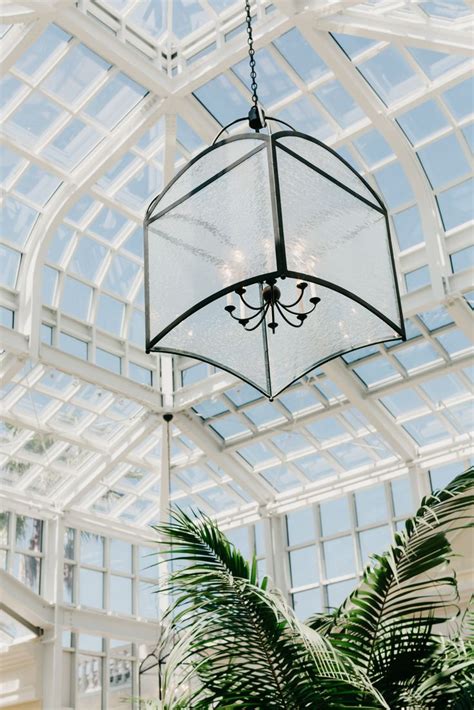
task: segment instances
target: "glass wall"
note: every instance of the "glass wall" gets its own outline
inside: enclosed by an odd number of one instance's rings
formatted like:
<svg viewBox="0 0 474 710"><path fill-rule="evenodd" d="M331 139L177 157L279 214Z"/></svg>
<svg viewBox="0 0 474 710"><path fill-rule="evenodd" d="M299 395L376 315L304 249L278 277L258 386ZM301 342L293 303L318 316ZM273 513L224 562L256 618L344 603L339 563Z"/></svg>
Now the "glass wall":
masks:
<svg viewBox="0 0 474 710"><path fill-rule="evenodd" d="M41 583L43 552L43 520L6 511L0 513L0 568L6 570L36 593L41 593Z"/></svg>
<svg viewBox="0 0 474 710"><path fill-rule="evenodd" d="M297 614L302 620L315 613L332 609L340 605L355 586L369 560L369 556L374 553L381 553L390 545L394 531L401 527L405 518L412 513L413 507L409 477L401 477L366 488L361 488L354 493L326 500L312 506L286 514L287 552L288 575L290 580L290 599Z"/></svg>
<svg viewBox="0 0 474 710"><path fill-rule="evenodd" d="M103 610L115 614L153 620L158 618L158 596L156 592L159 574L157 550L151 547L135 545L117 538L109 538L88 531L66 528L64 535L64 575L63 596L65 604L78 605L86 608Z"/></svg>

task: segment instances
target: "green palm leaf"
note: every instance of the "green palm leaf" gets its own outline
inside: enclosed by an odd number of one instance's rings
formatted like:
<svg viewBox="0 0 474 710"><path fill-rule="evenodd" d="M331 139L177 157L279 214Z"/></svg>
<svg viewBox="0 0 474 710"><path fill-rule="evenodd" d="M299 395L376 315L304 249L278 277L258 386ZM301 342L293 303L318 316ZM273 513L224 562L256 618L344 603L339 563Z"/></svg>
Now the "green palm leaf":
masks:
<svg viewBox="0 0 474 710"><path fill-rule="evenodd" d="M367 674L392 708L435 708L425 700L431 695L434 702L436 688L442 688L445 700L456 673L458 678L466 673L472 661L455 653L450 659L443 648L443 641L433 631L436 626L458 615L456 575L448 569L453 553L448 534L473 525L470 510L473 504L474 468L452 481L446 489L423 499L415 516L406 522L404 531L395 534L395 543L386 554L372 556L373 566L366 569L361 583L344 604L331 618L314 619L309 622L328 638L361 669Z"/></svg>
<svg viewBox="0 0 474 710"><path fill-rule="evenodd" d="M188 708L225 708L244 707L271 710L314 708L322 709L373 708L387 707L365 676L346 658L317 632L300 623L277 590L269 590L266 577L259 585L255 559L250 566L208 517L202 516L197 521L179 511L172 514L172 523L156 528L167 548L162 552L182 567L170 575L166 586L175 598L164 619L170 633L179 633L179 638L168 658L163 686L165 707L173 707L173 698L180 697L182 702L185 686Z"/></svg>

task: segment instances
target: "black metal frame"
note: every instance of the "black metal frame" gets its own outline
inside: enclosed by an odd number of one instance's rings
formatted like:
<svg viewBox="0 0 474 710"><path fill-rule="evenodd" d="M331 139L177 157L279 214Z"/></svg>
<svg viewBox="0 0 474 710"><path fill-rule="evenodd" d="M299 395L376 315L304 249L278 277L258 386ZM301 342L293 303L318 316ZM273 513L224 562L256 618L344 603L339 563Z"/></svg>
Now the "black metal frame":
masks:
<svg viewBox="0 0 474 710"><path fill-rule="evenodd" d="M377 194L362 176L342 157L319 140L297 131L280 131L272 135L249 133L230 137L213 144L196 156L177 174L157 197L149 204L144 222L145 246L144 250L145 278L146 352L164 352L193 358L208 363L237 376L268 396L259 386L223 364L190 352L161 347L157 344L168 333L184 320L210 303L240 288L271 279L292 278L314 283L338 292L367 309L398 333L398 337L388 338L373 344L406 339L406 335L396 271L392 240L386 208ZM241 164L266 147L268 152L270 189L275 243L276 270L251 277L220 290L203 299L183 313L153 338L150 332L149 281L149 241L148 226L169 211ZM394 322L363 299L339 285L308 274L292 271L287 268L278 172L278 157L277 148L285 152L384 216L400 324ZM170 189L192 165L211 152L229 143L244 140L260 141L262 145L253 148L231 164L198 185L181 198L153 216L153 212ZM375 204L281 143L279 139L289 136L299 138L313 143L328 151L347 167L373 196ZM369 345L365 343L359 346L341 351L322 361L318 361L304 373L300 377L333 358ZM263 343L268 373L270 373L266 327L262 325ZM268 387L271 393L271 382L267 381Z"/></svg>

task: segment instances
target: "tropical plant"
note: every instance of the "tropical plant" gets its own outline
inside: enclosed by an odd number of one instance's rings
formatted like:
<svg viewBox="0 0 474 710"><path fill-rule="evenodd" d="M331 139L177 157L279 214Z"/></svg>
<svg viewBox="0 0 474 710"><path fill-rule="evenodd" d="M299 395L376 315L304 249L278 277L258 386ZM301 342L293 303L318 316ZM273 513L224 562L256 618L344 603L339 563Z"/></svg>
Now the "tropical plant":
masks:
<svg viewBox="0 0 474 710"><path fill-rule="evenodd" d="M210 518L202 514L195 518L180 511L172 512L170 524L157 527L163 543L162 553L175 567L165 584L173 600L165 616L161 652L167 655L158 707L168 710L216 708L290 709L309 708L389 708L395 710L467 709L473 707L474 692L470 681L474 660L474 643L465 636L474 626L473 617L469 613L450 636L445 631L459 615L456 578L449 565L454 554L450 540L452 533L473 524L468 512L473 503L474 472L472 468L443 490L423 499L415 516L406 522L404 530L395 534L395 543L384 555L374 555L359 585L340 608L328 615L315 615L305 624L299 622L278 591L270 586L268 578L258 581L255 558L249 565Z"/></svg>
<svg viewBox="0 0 474 710"><path fill-rule="evenodd" d="M452 639L435 630L442 625L447 629L459 614L456 576L449 566L454 553L449 537L455 532L473 525L472 519L474 472L472 468L457 478L445 489L423 499L415 516L406 521L404 530L395 534L395 542L384 555L372 555L372 565L366 569L360 584L340 608L330 615L313 617L308 622L352 660L360 670L365 672L393 710L457 707L457 700L473 692L469 677L474 661L471 648L466 647L462 638L463 626L457 624Z"/></svg>
<svg viewBox="0 0 474 710"><path fill-rule="evenodd" d="M195 520L182 511L172 513L172 524L158 528L162 538L171 545L166 551L180 568L171 574L167 584L174 597L164 620L167 632L173 636L174 645L167 655L162 685L162 708L197 708L201 709L242 707L275 710L307 708L335 709L388 707L364 676L348 659L315 631L299 622L278 591L268 588L268 579L258 582L256 560L249 564L219 530L214 522L204 515ZM170 645L165 633L162 644L164 650Z"/></svg>

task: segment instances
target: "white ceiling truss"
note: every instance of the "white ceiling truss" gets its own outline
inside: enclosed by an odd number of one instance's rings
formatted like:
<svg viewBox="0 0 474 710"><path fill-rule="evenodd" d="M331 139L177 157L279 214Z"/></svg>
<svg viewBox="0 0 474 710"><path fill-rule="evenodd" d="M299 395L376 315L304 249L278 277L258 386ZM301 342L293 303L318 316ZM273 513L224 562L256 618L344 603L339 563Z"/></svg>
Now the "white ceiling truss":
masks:
<svg viewBox="0 0 474 710"><path fill-rule="evenodd" d="M473 162L464 139L471 119L455 115L445 96L472 76L472 12L447 18L424 10L430 3L389 0L371 3L306 0L259 0L254 4L256 48L265 50L277 87L289 85L264 107L277 117L305 104L329 127L325 141L337 150L348 151L376 190L382 171L398 166L406 177L412 196L390 208L392 219L418 208L424 238L409 248L395 250L401 278L428 267L430 278L415 289L401 283L403 308L412 330L408 341L389 348L377 346L355 358L339 359L311 374L270 406L230 375L207 368L204 375L187 378L194 362L144 354L142 345L129 337L133 315L140 314L141 260L125 246L142 224L144 205L121 198L140 170L155 172L165 184L188 157L213 140L222 126L212 108L196 95L213 80L227 83L238 104L249 103L250 94L234 67L247 55L246 34L238 31L244 19L243 3L229 3L218 13L213 2L200 1L198 16L180 19L172 1L163 4L163 27L153 34L134 0L36 0L2 5L1 17L7 28L0 47L0 60L12 83L22 85L5 108L3 146L19 160L7 182L4 197L18 202L22 178L32 166L55 177L58 186L40 208L26 195L21 203L38 214L30 233L19 247L7 234L5 246L23 252L16 282L0 286L1 305L15 316L14 329L1 326L0 384L3 424L1 457L3 503L51 515L61 513L139 534L156 519L159 505L161 415L174 412L171 456L172 502L205 510L227 522L255 519L373 481L469 454L472 441L467 408L472 405L473 387L469 372L472 350L472 273L451 268L450 256L472 245L472 222L444 228L437 198L465 184L465 172L432 189L419 153L445 138L459 142L464 160ZM108 251L96 276L80 275L80 283L92 294L90 314L84 320L65 308L67 283L77 279L70 257L106 210L124 218L123 237ZM58 99L50 87L55 71L76 47L90 47L109 68L93 77L78 100ZM59 106L60 115L31 146L8 128L28 97L41 93ZM412 86L385 104L363 73L390 48L410 74ZM123 74L142 88L142 95L116 124L107 126L89 107ZM98 135L96 146L72 167L60 167L49 158L49 148L74 120ZM117 333L101 327L101 299L111 298L110 271L119 259L127 259L135 274L123 299L123 322ZM295 28L326 67L317 75L303 79L276 41ZM445 124L411 145L399 121L431 100L443 115ZM28 72L20 62L52 23L71 37L57 46L40 69ZM320 96L335 81L353 101L355 119L343 126ZM388 147L386 154L369 164L353 148L374 129ZM457 57L447 68L426 75L411 49ZM75 231L64 255L55 262L49 254L59 229ZM349 59L331 35L371 40ZM61 333L88 345L87 359L80 359L60 345ZM44 267L56 274L55 296L49 304L43 299ZM100 368L97 351L116 358L118 370ZM70 215L82 199L90 205L75 224ZM144 370L154 379L146 385L131 373ZM183 120L194 136L187 146L182 137ZM51 327L50 344L43 337L44 325ZM109 247L99 233L101 254ZM107 181L122 160L125 166ZM421 55L434 63L439 55Z"/></svg>

